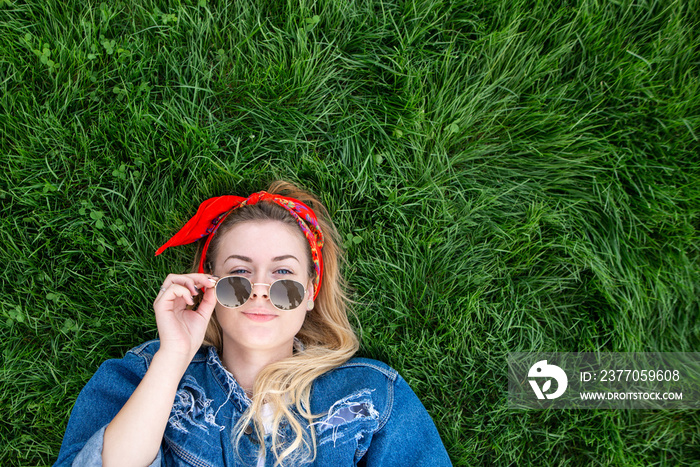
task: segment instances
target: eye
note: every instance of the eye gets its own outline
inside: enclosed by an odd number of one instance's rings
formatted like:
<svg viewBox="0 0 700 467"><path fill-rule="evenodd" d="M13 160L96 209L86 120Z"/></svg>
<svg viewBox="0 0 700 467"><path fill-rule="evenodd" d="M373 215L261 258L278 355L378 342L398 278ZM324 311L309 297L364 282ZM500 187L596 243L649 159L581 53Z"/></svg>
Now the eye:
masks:
<svg viewBox="0 0 700 467"><path fill-rule="evenodd" d="M229 272L229 274L234 275L243 275L248 273L249 272L245 269L240 268L238 269L234 269Z"/></svg>
<svg viewBox="0 0 700 467"><path fill-rule="evenodd" d="M287 274L292 274L294 273L290 270L285 268L280 268L273 272L276 274L286 275Z"/></svg>

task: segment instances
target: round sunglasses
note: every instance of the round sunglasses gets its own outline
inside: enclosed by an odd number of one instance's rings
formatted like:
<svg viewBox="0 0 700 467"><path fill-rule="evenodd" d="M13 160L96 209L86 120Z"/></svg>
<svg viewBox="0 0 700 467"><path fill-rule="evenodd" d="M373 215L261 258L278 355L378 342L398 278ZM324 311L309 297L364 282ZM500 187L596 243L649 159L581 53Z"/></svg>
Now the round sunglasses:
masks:
<svg viewBox="0 0 700 467"><path fill-rule="evenodd" d="M251 283L247 278L239 276L227 276L219 279L215 286L217 300L222 306L230 308L236 308L241 306L248 301L252 294L252 288L256 285L264 285L269 287L268 294L270 301L275 308L284 311L292 310L296 308L301 304L306 292L304 285L294 280L284 279L275 281L271 284L261 283Z"/></svg>

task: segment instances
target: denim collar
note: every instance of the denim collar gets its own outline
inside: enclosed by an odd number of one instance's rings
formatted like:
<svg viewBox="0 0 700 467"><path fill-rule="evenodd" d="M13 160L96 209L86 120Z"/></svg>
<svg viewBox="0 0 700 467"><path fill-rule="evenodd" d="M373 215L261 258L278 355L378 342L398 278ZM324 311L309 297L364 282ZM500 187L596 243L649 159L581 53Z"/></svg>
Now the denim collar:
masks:
<svg viewBox="0 0 700 467"><path fill-rule="evenodd" d="M231 400L241 413L245 411L252 403L251 399L247 396L232 374L224 367L215 348L211 345L207 350L207 365L222 389L227 396L227 400Z"/></svg>
<svg viewBox="0 0 700 467"><path fill-rule="evenodd" d="M222 389L227 396L227 400L231 400L242 413L252 404L252 400L247 396L242 388L235 379L233 375L225 368L214 346L210 346L206 348L207 354L207 365ZM294 339L294 352L301 352L305 350L305 346L296 336Z"/></svg>

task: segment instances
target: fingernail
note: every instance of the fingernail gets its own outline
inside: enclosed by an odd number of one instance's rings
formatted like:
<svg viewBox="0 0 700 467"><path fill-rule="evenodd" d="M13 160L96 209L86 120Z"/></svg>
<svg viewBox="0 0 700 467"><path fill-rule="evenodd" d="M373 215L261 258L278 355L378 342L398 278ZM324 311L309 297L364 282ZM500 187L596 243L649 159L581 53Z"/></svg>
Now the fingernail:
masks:
<svg viewBox="0 0 700 467"><path fill-rule="evenodd" d="M218 281L214 278L209 278L208 280L212 282L212 283L216 283Z"/></svg>

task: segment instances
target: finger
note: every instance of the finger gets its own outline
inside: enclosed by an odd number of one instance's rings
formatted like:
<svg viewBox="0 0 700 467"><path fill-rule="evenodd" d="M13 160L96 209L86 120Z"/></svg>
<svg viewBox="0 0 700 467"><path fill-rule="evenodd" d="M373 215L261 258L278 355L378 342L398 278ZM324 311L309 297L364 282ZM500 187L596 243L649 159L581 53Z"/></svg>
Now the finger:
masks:
<svg viewBox="0 0 700 467"><path fill-rule="evenodd" d="M160 300L167 289L165 286L161 286L161 287L157 294L153 304L155 308L156 305Z"/></svg>
<svg viewBox="0 0 700 467"><path fill-rule="evenodd" d="M217 303L216 292L214 288L209 288L205 290L205 291L202 299L200 303L199 308L204 307L204 309L208 311L214 309Z"/></svg>
<svg viewBox="0 0 700 467"><path fill-rule="evenodd" d="M207 274L190 274L191 278L193 279L194 283L200 290L213 287L216 283L218 279L218 276Z"/></svg>
<svg viewBox="0 0 700 467"><path fill-rule="evenodd" d="M160 297L157 298L156 303L162 302L162 304L166 306L170 303L170 307L174 309L175 302L178 298L183 300L189 305L194 305L192 294L188 288L184 286L177 284L171 284L163 293Z"/></svg>
<svg viewBox="0 0 700 467"><path fill-rule="evenodd" d="M181 275L173 274L169 274L165 279L162 285L154 303L157 302L170 287L176 284L181 284L184 282Z"/></svg>
<svg viewBox="0 0 700 467"><path fill-rule="evenodd" d="M187 287L193 295L199 294L203 288L213 286L216 282L215 276L207 274L194 273L190 274L180 275L172 274L168 275L162 286L166 288L173 284L178 284Z"/></svg>
<svg viewBox="0 0 700 467"><path fill-rule="evenodd" d="M166 289L171 285L176 282L178 275L174 274L169 274L165 279L162 285L162 289Z"/></svg>
<svg viewBox="0 0 700 467"><path fill-rule="evenodd" d="M199 289L196 287L194 279L188 275L178 275L173 278L173 283L186 287L190 291L191 295L196 295L199 293Z"/></svg>
<svg viewBox="0 0 700 467"><path fill-rule="evenodd" d="M215 296L215 291L212 289L207 289L204 293L201 300L199 302L195 311L208 321L211 317L215 308L217 302Z"/></svg>
<svg viewBox="0 0 700 467"><path fill-rule="evenodd" d="M199 274L195 277L193 279L196 285L194 286L198 295L202 295L202 298L204 298L204 294L209 290L214 290L217 282L218 277L209 275ZM214 303L215 301L215 295L214 297Z"/></svg>

